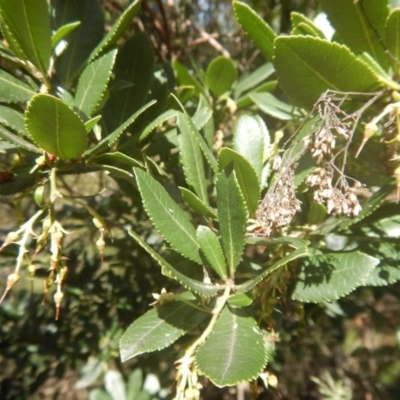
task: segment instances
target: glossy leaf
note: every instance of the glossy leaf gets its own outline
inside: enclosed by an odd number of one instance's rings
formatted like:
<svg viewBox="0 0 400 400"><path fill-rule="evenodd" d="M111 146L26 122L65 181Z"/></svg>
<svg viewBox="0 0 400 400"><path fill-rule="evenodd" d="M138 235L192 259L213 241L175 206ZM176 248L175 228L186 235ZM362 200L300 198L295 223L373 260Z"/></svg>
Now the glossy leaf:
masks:
<svg viewBox="0 0 400 400"><path fill-rule="evenodd" d="M245 243L245 227L248 217L248 213L243 195L232 166L230 166L218 174L216 186L217 196L218 220L219 218L221 240L226 260L230 275L233 276L234 272L242 257Z"/></svg>
<svg viewBox="0 0 400 400"><path fill-rule="evenodd" d="M213 210L208 206L203 203L194 193L187 189L182 187L179 187L182 197L185 203L196 212L201 215L208 218L216 218L216 216Z"/></svg>
<svg viewBox="0 0 400 400"><path fill-rule="evenodd" d="M208 66L206 73L206 77L207 85L211 92L217 97L232 89L233 84L236 82L238 74L236 65L231 59L223 56L215 57Z"/></svg>
<svg viewBox="0 0 400 400"><path fill-rule="evenodd" d="M260 93L251 93L249 96L254 103L256 105L266 114L271 116L277 119L285 121L288 120L292 120L300 117L300 113L290 105L279 100L274 96L270 93L262 92Z"/></svg>
<svg viewBox="0 0 400 400"><path fill-rule="evenodd" d="M116 55L116 49L100 57L88 65L86 67L80 76L76 91L75 100L75 107L87 118L91 117L101 102L107 89L107 86L110 79Z"/></svg>
<svg viewBox="0 0 400 400"><path fill-rule="evenodd" d="M76 77L79 72L86 64L90 55L94 49L103 38L104 30L104 17L98 1L94 0L65 1L63 0L52 0L53 19L53 23L56 28L63 26L70 23L80 22L80 25L73 30L65 39L67 47L55 61L55 68L59 79L64 83L70 84Z"/></svg>
<svg viewBox="0 0 400 400"><path fill-rule="evenodd" d="M295 104L310 109L322 93L328 89L340 91L361 92L368 92L378 89L380 83L374 73L361 61L344 46L308 36L298 36L294 37L280 37L275 40L274 63L281 87Z"/></svg>
<svg viewBox="0 0 400 400"><path fill-rule="evenodd" d="M0 123L4 125L25 136L27 136L27 133L25 129L24 120L24 114L16 109L6 106L0 104Z"/></svg>
<svg viewBox="0 0 400 400"><path fill-rule="evenodd" d="M179 282L183 286L189 290L202 296L203 297L209 297L216 296L220 288L217 286L212 285L189 277L180 272L169 263L162 257L151 247L133 231L127 231L145 251L146 250L151 257L162 267L162 273L166 276Z"/></svg>
<svg viewBox="0 0 400 400"><path fill-rule="evenodd" d="M237 293L243 293L247 292L252 289L270 274L288 263L294 260L308 255L308 251L307 247L301 247L291 252L284 256L268 268L264 270L256 276L243 283L236 286L235 291Z"/></svg>
<svg viewBox="0 0 400 400"><path fill-rule="evenodd" d="M141 0L136 0L129 5L114 24L110 30L97 47L95 48L90 56L89 61L92 61L101 54L108 51L116 45L118 41L125 33L127 29L132 23L133 18L135 17L140 9Z"/></svg>
<svg viewBox="0 0 400 400"><path fill-rule="evenodd" d="M26 113L26 128L30 136L37 145L45 151L58 157L64 160L68 160L80 157L86 149L87 143L87 134L83 122L74 111L70 109L67 105L57 98L46 94L37 94L29 103Z"/></svg>
<svg viewBox="0 0 400 400"><path fill-rule="evenodd" d="M297 12L291 12L290 16L292 24L293 29L292 30L292 34L309 34L313 36L318 37L325 40L325 37L321 30L315 26L315 24L304 15Z"/></svg>
<svg viewBox="0 0 400 400"><path fill-rule="evenodd" d="M0 138L19 147L32 152L41 154L42 153L41 149L26 140L11 132L6 129L0 125Z"/></svg>
<svg viewBox="0 0 400 400"><path fill-rule="evenodd" d="M0 0L0 12L2 19L3 27L14 40L10 43L15 43L19 50L27 59L41 71L42 75L46 75L49 66L51 53L51 35L48 5L46 0Z"/></svg>
<svg viewBox="0 0 400 400"><path fill-rule="evenodd" d="M191 330L204 320L209 314L200 311L182 302L172 302L155 308L149 311L131 324L122 336L120 340L120 349L121 361L124 362L136 356L141 354L163 349L174 343L177 339Z"/></svg>
<svg viewBox="0 0 400 400"><path fill-rule="evenodd" d="M104 138L98 143L96 145L85 152L85 155L93 155L103 151L114 144L118 139L127 129L143 112L154 104L155 104L155 101L151 101L145 105L128 118L125 122L112 132Z"/></svg>
<svg viewBox="0 0 400 400"><path fill-rule="evenodd" d="M105 153L101 155L90 157L87 161L87 163L91 163L101 165L109 165L114 167L128 170L133 173L133 167L139 167L144 168L143 164L135 159L124 154L119 152L113 152L111 153Z"/></svg>
<svg viewBox="0 0 400 400"><path fill-rule="evenodd" d="M333 301L348 294L364 283L375 267L379 264L379 260L359 252L351 252L347 253L335 253L312 256L308 259L303 261L303 265L300 273L297 279L296 287L292 295L292 298L299 301L317 303Z"/></svg>
<svg viewBox="0 0 400 400"><path fill-rule="evenodd" d="M240 187L241 193L243 194L250 216L254 216L258 207L261 189L259 180L254 169L247 159L235 151L228 148L222 148L218 157L219 168L222 172L230 163L233 163L237 181Z"/></svg>
<svg viewBox="0 0 400 400"><path fill-rule="evenodd" d="M86 121L84 124L86 132L89 133L95 126L99 121L101 119L101 115L96 116Z"/></svg>
<svg viewBox="0 0 400 400"><path fill-rule="evenodd" d="M213 231L209 228L205 226L199 226L197 229L197 239L201 249L210 265L217 274L222 278L227 278L227 271L225 258L222 250L221 245L217 237Z"/></svg>
<svg viewBox="0 0 400 400"><path fill-rule="evenodd" d="M51 44L52 42L52 48L54 49L61 40L63 39L70 33L80 25L81 24L80 20L75 22L69 23L62 26L58 28L56 32L52 35Z"/></svg>
<svg viewBox="0 0 400 400"><path fill-rule="evenodd" d="M178 117L178 125L180 133L179 137L180 159L187 184L192 187L199 198L205 205L208 205L207 183L202 151L196 138L192 123L192 127L187 119L191 118L186 114L180 114Z"/></svg>
<svg viewBox="0 0 400 400"><path fill-rule="evenodd" d="M321 0L321 5L323 10L327 15L331 23L336 30L341 40L354 52L360 53L367 52L387 70L389 63L389 59L386 54L380 38L384 37L384 28L389 12L388 1L363 0L362 2L355 2L351 0L338 0L334 2L327 0Z"/></svg>
<svg viewBox="0 0 400 400"><path fill-rule="evenodd" d="M147 173L138 168L134 168L135 173L138 185L146 212L159 232L163 237L172 247L175 250L184 256L202 265L201 258L199 252L199 246L196 236L196 231L191 222L180 208L170 196L160 183L159 183Z"/></svg>
<svg viewBox="0 0 400 400"><path fill-rule="evenodd" d="M16 78L10 74L0 69L0 101L2 102L9 103L26 102L30 100L37 92L29 85Z"/></svg>
<svg viewBox="0 0 400 400"><path fill-rule="evenodd" d="M234 139L233 146L234 150L241 154L253 167L257 175L259 181L261 181L264 159L264 149L270 145L270 138L268 130L263 120L258 116L243 115L237 120L234 131Z"/></svg>
<svg viewBox="0 0 400 400"><path fill-rule="evenodd" d="M195 356L195 365L199 372L209 378L217 387L232 386L244 381L250 381L257 378L267 363L267 354L261 331L259 329L253 317L247 315L241 310L232 311L229 307L225 307L218 319L213 330L207 338L205 343L199 348Z"/></svg>
<svg viewBox="0 0 400 400"><path fill-rule="evenodd" d="M248 91L253 88L260 84L268 78L274 73L274 68L272 63L266 63L254 71L248 75L240 79L237 83L234 90L234 97L237 98L243 94L244 92Z"/></svg>
<svg viewBox="0 0 400 400"><path fill-rule="evenodd" d="M273 46L276 34L271 27L246 4L238 1L234 1L233 6L236 18L243 29L265 57L270 61L272 61L273 51Z"/></svg>
<svg viewBox="0 0 400 400"><path fill-rule="evenodd" d="M106 129L108 133L119 126L130 116L146 103L153 77L154 55L149 37L144 33L138 33L128 40L119 51L117 57L114 70L115 77L114 83L121 82L129 84L117 90L113 88L104 108L103 116Z"/></svg>

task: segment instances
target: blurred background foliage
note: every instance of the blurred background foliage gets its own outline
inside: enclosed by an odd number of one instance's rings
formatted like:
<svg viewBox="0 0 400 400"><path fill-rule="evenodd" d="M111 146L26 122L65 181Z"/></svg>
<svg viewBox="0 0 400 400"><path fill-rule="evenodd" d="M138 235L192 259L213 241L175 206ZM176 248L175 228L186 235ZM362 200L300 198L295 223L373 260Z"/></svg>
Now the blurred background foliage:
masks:
<svg viewBox="0 0 400 400"><path fill-rule="evenodd" d="M129 190L123 191L104 173L64 177L63 192L72 195L91 195L106 187L107 191L90 199L88 204L109 221L113 236L112 242L108 237L102 263L95 244L98 232L86 211L66 205L59 208L66 230L73 230L64 248L70 270L65 283L65 296L59 321L54 320L54 308L50 295L43 296L43 279L46 275L48 258L37 258L39 268L34 278L24 277L13 289L0 308L0 399L134 399L139 400L171 398L169 389L173 382L172 372L168 368L176 358L175 350L146 355L122 364L119 360L118 342L121 335L131 322L146 311L153 300L151 293L159 293L165 283L157 265L128 237L127 230L134 226L136 230L151 229L136 194ZM362 288L336 303L321 305L282 304L275 317L282 323L274 338L275 350L266 371L266 382L259 381L260 399L400 399L400 283L384 288ZM147 31L154 48L157 64L167 70L172 60L178 60L190 70L205 69L211 60L219 55L231 56L242 74L263 65L264 59L236 23L230 0L143 0L141 13L132 25L132 32ZM255 0L246 2L279 32L290 32L290 12L298 11L313 19L319 12L316 0ZM0 233L2 238L34 209L32 198L1 198L0 211ZM244 399L250 396L248 388L215 389L204 380L203 399ZM100 0L107 26L111 26L130 1L124 0ZM6 277L13 271L14 249L11 245L0 254L0 281L4 288ZM229 127L229 114L217 114L218 127ZM272 132L280 128L282 122L268 118L267 125ZM0 153L0 164L8 165L6 153ZM160 237L154 232L154 244L160 243ZM267 392L264 382L271 384Z"/></svg>

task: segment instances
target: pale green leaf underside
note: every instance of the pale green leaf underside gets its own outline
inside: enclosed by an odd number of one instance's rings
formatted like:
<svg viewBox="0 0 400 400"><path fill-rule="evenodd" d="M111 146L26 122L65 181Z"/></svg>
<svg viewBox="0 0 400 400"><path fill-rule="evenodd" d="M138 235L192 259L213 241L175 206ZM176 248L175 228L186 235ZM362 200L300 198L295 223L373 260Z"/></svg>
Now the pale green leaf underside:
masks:
<svg viewBox="0 0 400 400"><path fill-rule="evenodd" d="M207 284L188 277L179 272L162 257L155 251L143 240L133 231L127 232L136 240L138 244L144 248L149 254L162 268L162 272L164 275L176 280L182 284L187 289L204 297L211 297L217 295L219 288L210 284Z"/></svg>
<svg viewBox="0 0 400 400"><path fill-rule="evenodd" d="M262 370L267 362L267 354L262 335L255 321L252 317L245 315L239 309L237 313L233 311L228 307L225 307L206 341L198 350L195 357L195 364L200 373L206 376L218 387L231 386L243 381L249 381L255 379Z"/></svg>
<svg viewBox="0 0 400 400"><path fill-rule="evenodd" d="M234 93L234 97L237 98L241 96L245 92L255 87L260 84L274 73L274 68L272 63L266 63L254 71L248 75L241 78L239 80L235 86Z"/></svg>
<svg viewBox="0 0 400 400"><path fill-rule="evenodd" d="M150 218L158 231L174 250L186 257L202 265L201 258L199 252L199 245L196 238L196 230L190 221L181 209L169 195L162 185L156 181L153 177L139 168L135 168L134 170L145 209Z"/></svg>
<svg viewBox="0 0 400 400"><path fill-rule="evenodd" d="M87 145L87 136L85 127L82 121L75 112L59 99L53 96L45 94L37 94L30 102L26 111L25 120L26 129L35 143L45 151L56 156L64 160L79 158L85 150Z"/></svg>
<svg viewBox="0 0 400 400"><path fill-rule="evenodd" d="M215 213L210 207L205 205L194 193L187 189L182 187L179 187L184 202L196 212L199 214L204 216L208 218L216 218L216 214Z"/></svg>
<svg viewBox="0 0 400 400"><path fill-rule="evenodd" d="M380 82L373 72L345 46L308 36L298 36L294 37L280 37L275 40L274 63L281 87L295 104L310 109L322 93L329 89L340 91L361 92L369 92L375 90L380 86Z"/></svg>
<svg viewBox="0 0 400 400"><path fill-rule="evenodd" d="M348 294L358 287L364 285L368 277L375 267L379 264L379 260L365 254L358 252L351 252L349 253L334 253L314 256L304 261L292 298L299 301L317 303L333 301Z"/></svg>
<svg viewBox="0 0 400 400"><path fill-rule="evenodd" d="M199 226L197 229L197 239L199 243L201 249L210 265L217 274L222 278L227 277L227 269L224 255L222 250L221 245L217 237L213 231L209 228L205 226Z"/></svg>
<svg viewBox="0 0 400 400"><path fill-rule="evenodd" d="M174 302L152 309L132 323L122 336L120 340L120 354L122 362L126 361L140 354L163 349L174 343L177 339L195 327L205 319L209 314L199 311L184 303L178 302Z"/></svg>
<svg viewBox="0 0 400 400"><path fill-rule="evenodd" d="M75 21L77 22L72 22L64 25L58 28L56 32L52 35L51 44L52 42L52 48L54 49L59 42L63 39L76 28L82 23L79 21Z"/></svg>
<svg viewBox="0 0 400 400"><path fill-rule="evenodd" d="M301 114L292 106L279 100L273 95L267 92L258 92L249 94L249 97L256 106L262 111L266 114L283 121L292 120L301 116Z"/></svg>

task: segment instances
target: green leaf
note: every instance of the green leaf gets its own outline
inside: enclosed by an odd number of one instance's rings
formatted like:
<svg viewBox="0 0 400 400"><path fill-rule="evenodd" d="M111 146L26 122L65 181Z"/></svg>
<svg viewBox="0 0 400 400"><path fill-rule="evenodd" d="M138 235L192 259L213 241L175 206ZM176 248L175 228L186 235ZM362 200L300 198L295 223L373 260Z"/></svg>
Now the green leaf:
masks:
<svg viewBox="0 0 400 400"><path fill-rule="evenodd" d="M10 2L9 0L0 0L0 12L2 19L3 27L13 39L13 43L17 45L20 53L24 54L27 59L41 71L42 75L46 75L50 63L51 49L51 35L48 5L47 0L14 0Z"/></svg>
<svg viewBox="0 0 400 400"><path fill-rule="evenodd" d="M24 120L24 114L16 109L6 106L0 105L0 122L8 127L21 134L27 137L27 133L25 129Z"/></svg>
<svg viewBox="0 0 400 400"><path fill-rule="evenodd" d="M138 33L127 41L118 53L114 70L115 77L114 82L119 82L130 83L127 86L118 90L112 90L104 108L103 116L105 125L108 133L122 124L127 118L144 105L148 97L151 84L153 78L154 56L151 43L149 37L144 33Z"/></svg>
<svg viewBox="0 0 400 400"><path fill-rule="evenodd" d="M199 198L205 205L208 205L207 182L206 178L202 152L193 130L193 123L191 127L188 120L190 117L185 114L180 114L178 117L178 125L180 133L179 137L180 159L187 184L192 187Z"/></svg>
<svg viewBox="0 0 400 400"><path fill-rule="evenodd" d="M233 84L236 82L238 74L236 64L229 58L222 56L214 58L208 66L206 73L206 79L207 85L211 92L217 97L232 89Z"/></svg>
<svg viewBox="0 0 400 400"><path fill-rule="evenodd" d="M97 57L101 54L108 51L115 46L120 38L125 34L127 29L132 23L132 21L137 14L140 9L141 0L136 0L129 5L114 24L113 24L111 29L96 48L93 51L89 58L89 62L93 61Z"/></svg>
<svg viewBox="0 0 400 400"><path fill-rule="evenodd" d="M107 86L110 79L117 51L115 50L107 53L97 59L86 67L80 76L76 91L75 100L75 107L82 112L85 116L87 118L91 117L101 102L107 89Z"/></svg>
<svg viewBox="0 0 400 400"><path fill-rule="evenodd" d="M390 14L386 22L385 31L385 42L388 49L393 57L398 60L400 59L400 8L395 8ZM394 67L398 70L399 68L398 64L393 63Z"/></svg>
<svg viewBox="0 0 400 400"><path fill-rule="evenodd" d="M385 52L384 48L380 42L384 36L384 31L386 20L389 14L388 1L363 0L363 2L347 0L337 0L333 2L329 0L321 0L321 5L340 38L352 51L358 53L367 52L386 69L389 67L389 59Z"/></svg>
<svg viewBox="0 0 400 400"><path fill-rule="evenodd" d="M252 289L270 274L285 265L289 262L294 260L308 255L308 251L307 247L301 247L286 255L273 264L272 266L264 270L257 276L241 284L236 286L235 291L237 293L243 293L247 292Z"/></svg>
<svg viewBox="0 0 400 400"><path fill-rule="evenodd" d="M247 315L241 310L232 310L228 307L225 307L218 319L213 330L207 338L205 343L199 348L195 356L195 364L200 374L205 375L218 387L231 386L243 381L250 381L257 378L258 374L261 373L267 362L267 354L261 331L259 329L253 317Z"/></svg>
<svg viewBox="0 0 400 400"><path fill-rule="evenodd" d="M295 249L304 249L309 245L309 241L304 239L300 239L293 237L288 236L270 237L251 236L247 236L246 241L247 244L259 245L268 246L289 246Z"/></svg>
<svg viewBox="0 0 400 400"><path fill-rule="evenodd" d="M244 307L248 306L252 304L255 298L251 293L236 293L232 295L231 295L228 300L228 304L232 307Z"/></svg>
<svg viewBox="0 0 400 400"><path fill-rule="evenodd" d="M393 243L379 237L379 243L371 242L367 248L361 247L365 250L372 256L372 255L378 258L380 262L373 270L363 283L363 286L386 286L400 280L400 269L397 261L400 259L400 247L398 243Z"/></svg>
<svg viewBox="0 0 400 400"><path fill-rule="evenodd" d="M64 160L68 160L80 157L86 149L87 143L87 136L84 124L77 114L58 98L45 94L38 94L29 102L25 117L26 119L26 128L30 136L37 145L45 151L56 156Z"/></svg>
<svg viewBox="0 0 400 400"><path fill-rule="evenodd" d="M122 336L120 340L120 351L121 361L124 362L136 356L141 354L163 349L175 342L179 338L200 324L209 314L200 311L182 302L172 302L155 308L149 311L131 324Z"/></svg>
<svg viewBox="0 0 400 400"><path fill-rule="evenodd" d="M155 104L155 101L151 101L142 107L132 115L121 125L98 143L93 147L89 149L85 152L85 155L93 155L98 153L104 150L113 145L124 132L143 112L154 104Z"/></svg>
<svg viewBox="0 0 400 400"><path fill-rule="evenodd" d="M347 92L368 92L376 90L381 84L373 72L361 61L344 46L308 36L297 36L295 37L280 37L275 40L274 63L281 87L294 103L302 107L311 108L323 92L330 89Z"/></svg>
<svg viewBox="0 0 400 400"><path fill-rule="evenodd" d="M238 153L228 148L222 148L218 157L218 162L220 171L224 170L229 164L233 162L235 172L237 181L239 184L241 192L244 197L250 216L254 216L258 207L261 189L260 186L260 182L254 169L248 160Z"/></svg>
<svg viewBox="0 0 400 400"><path fill-rule="evenodd" d="M32 152L41 154L42 153L41 149L29 142L4 128L0 125L0 137L8 142L13 144L19 147Z"/></svg>
<svg viewBox="0 0 400 400"><path fill-rule="evenodd" d="M107 165L112 166L118 168L124 169L128 171L133 172L133 168L136 167L143 168L144 166L143 164L135 159L128 156L122 153L118 152L114 152L110 153L105 153L101 155L90 157L86 162L90 164Z"/></svg>
<svg viewBox="0 0 400 400"><path fill-rule="evenodd" d="M253 116L243 115L237 120L234 131L234 141L233 146L234 150L242 155L253 167L257 175L259 182L261 181L264 159L264 149L270 145L270 138L268 130L263 120L258 116Z"/></svg>
<svg viewBox="0 0 400 400"><path fill-rule="evenodd" d="M216 218L216 216L212 209L208 206L203 203L194 193L187 189L182 187L178 187L181 193L183 199L186 204L199 214L205 217L210 218Z"/></svg>
<svg viewBox="0 0 400 400"><path fill-rule="evenodd" d="M266 63L254 71L248 75L240 78L236 85L234 89L234 96L237 100L243 93L248 91L260 84L268 78L274 73L274 68L272 63Z"/></svg>
<svg viewBox="0 0 400 400"><path fill-rule="evenodd" d="M358 287L363 285L368 277L375 267L379 264L379 260L359 252L351 252L347 253L335 253L312 256L308 259L303 261L302 269L297 279L297 283L291 298L299 301L317 303L333 301L350 293Z"/></svg>
<svg viewBox="0 0 400 400"><path fill-rule="evenodd" d="M0 69L0 101L3 102L9 103L26 102L30 100L37 92L29 85L16 78L10 74Z"/></svg>
<svg viewBox="0 0 400 400"><path fill-rule="evenodd" d="M290 16L292 24L293 29L292 30L292 34L309 34L315 37L318 37L322 39L326 39L323 33L319 28L318 29L312 21L302 14L295 12L291 12Z"/></svg>
<svg viewBox="0 0 400 400"><path fill-rule="evenodd" d="M36 178L30 174L25 175L13 176L11 181L2 183L0 185L0 197L13 195L21 192L34 186L36 182Z"/></svg>
<svg viewBox="0 0 400 400"><path fill-rule="evenodd" d="M99 2L95 0L63 1L65 0L52 0L52 6L53 24L56 28L79 21L80 25L73 30L65 39L67 47L55 61L55 67L58 79L63 83L69 85L76 77L79 72L86 64L90 55L93 50L103 38L104 28L104 17Z"/></svg>
<svg viewBox="0 0 400 400"><path fill-rule="evenodd" d="M137 368L132 371L133 372L129 375L126 390L126 394L127 400L134 400L138 398L142 390L141 390L143 383L143 374L141 368Z"/></svg>
<svg viewBox="0 0 400 400"><path fill-rule="evenodd" d="M276 34L269 25L262 20L247 4L238 1L234 1L233 6L236 18L243 29L265 57L270 61L272 61L274 41L276 37Z"/></svg>
<svg viewBox="0 0 400 400"><path fill-rule="evenodd" d="M104 379L104 385L108 393L109 393L113 400L126 400L125 384L124 379L122 375L118 370L108 369L105 374Z"/></svg>
<svg viewBox="0 0 400 400"><path fill-rule="evenodd" d="M238 99L236 100L236 104L238 109L247 108L251 107L254 104L250 97L251 94L255 93L268 92L272 92L276 89L278 85L278 81L277 80L273 80L265 83L258 86L253 90L242 96Z"/></svg>
<svg viewBox="0 0 400 400"><path fill-rule="evenodd" d="M86 132L89 133L99 121L101 119L101 115L99 115L97 116L92 118L86 121L84 124Z"/></svg>
<svg viewBox="0 0 400 400"><path fill-rule="evenodd" d="M217 196L218 219L219 219L221 239L230 275L233 276L234 272L242 257L245 241L245 228L247 220L247 210L244 198L237 180L235 172L232 167L228 167L218 174L216 186Z"/></svg>
<svg viewBox="0 0 400 400"><path fill-rule="evenodd" d="M161 125L169 120L178 116L179 112L175 110L168 110L161 114L149 124L146 127L142 132L139 137L139 141L141 141L145 139L155 128Z"/></svg>
<svg viewBox="0 0 400 400"><path fill-rule="evenodd" d="M261 111L277 119L285 121L288 120L292 120L301 116L301 114L289 104L282 102L270 93L264 92L258 93L251 93L249 96L252 101L259 107Z"/></svg>
<svg viewBox="0 0 400 400"><path fill-rule="evenodd" d="M173 68L180 86L186 86L193 87L195 91L196 95L205 94L203 89L201 85L192 75L183 64L176 60L172 62L172 64Z"/></svg>
<svg viewBox="0 0 400 400"><path fill-rule="evenodd" d="M136 241L142 248L146 250L149 254L162 268L162 273L169 278L174 279L181 283L183 286L191 291L200 295L203 297L209 297L216 296L220 288L216 286L193 279L183 274L171 265L133 231L127 231Z"/></svg>
<svg viewBox="0 0 400 400"><path fill-rule="evenodd" d="M53 50L57 45L58 43L81 24L80 20L75 22L69 23L62 26L58 28L56 32L52 35L52 36L51 42Z"/></svg>
<svg viewBox="0 0 400 400"><path fill-rule="evenodd" d="M217 173L218 169L218 165L216 160L210 148L204 138L199 132L198 130L206 121L203 120L199 125L196 125L198 121L197 119L197 115L194 116L193 119L188 115L185 109L178 99L172 93L172 95L178 103L187 118L186 120L188 124L190 130L200 147L208 163L214 172ZM198 114L200 116L204 113L200 112Z"/></svg>
<svg viewBox="0 0 400 400"><path fill-rule="evenodd" d="M135 173L145 209L156 228L163 237L177 252L201 265L202 261L199 252L199 246L196 236L196 231L192 224L184 213L170 196L160 183L159 183L147 173L138 168L134 168Z"/></svg>
<svg viewBox="0 0 400 400"><path fill-rule="evenodd" d="M217 274L222 278L227 278L227 271L225 259L224 255L222 251L221 245L217 237L211 229L205 226L198 226L197 231L197 238L199 245L210 265Z"/></svg>

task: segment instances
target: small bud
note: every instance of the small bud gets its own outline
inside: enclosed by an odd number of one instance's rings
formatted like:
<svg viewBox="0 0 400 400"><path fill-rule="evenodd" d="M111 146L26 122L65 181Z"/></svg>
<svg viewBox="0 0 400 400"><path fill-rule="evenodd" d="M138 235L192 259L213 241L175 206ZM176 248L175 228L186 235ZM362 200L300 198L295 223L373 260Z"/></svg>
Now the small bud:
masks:
<svg viewBox="0 0 400 400"><path fill-rule="evenodd" d="M19 236L17 232L16 232L13 231L8 233L1 247L0 246L0 251L11 243L16 242L19 238Z"/></svg>
<svg viewBox="0 0 400 400"><path fill-rule="evenodd" d="M102 221L97 218L93 218L93 223L97 229L102 230L100 229L104 229L104 225Z"/></svg>
<svg viewBox="0 0 400 400"><path fill-rule="evenodd" d="M19 274L16 272L14 272L7 277L7 283L6 288L0 300L0 304L2 303L5 297L10 290L14 285L20 278Z"/></svg>
<svg viewBox="0 0 400 400"><path fill-rule="evenodd" d="M29 276L31 277L29 278L33 278L35 274L36 270L36 266L34 264L30 264L27 268Z"/></svg>
<svg viewBox="0 0 400 400"><path fill-rule="evenodd" d="M64 295L61 291L57 291L54 295L54 300L56 307L56 314L55 319L58 320L59 316L59 312L61 303L63 299Z"/></svg>

